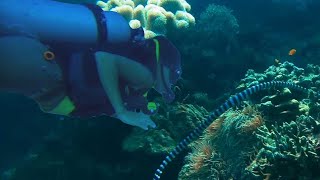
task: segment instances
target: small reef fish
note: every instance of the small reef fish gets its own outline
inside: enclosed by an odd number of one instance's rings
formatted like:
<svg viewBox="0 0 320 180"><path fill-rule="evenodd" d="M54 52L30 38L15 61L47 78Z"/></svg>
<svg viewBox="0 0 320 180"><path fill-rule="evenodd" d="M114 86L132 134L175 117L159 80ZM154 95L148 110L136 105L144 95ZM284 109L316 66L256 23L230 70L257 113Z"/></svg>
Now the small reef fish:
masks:
<svg viewBox="0 0 320 180"><path fill-rule="evenodd" d="M293 56L296 52L296 49L291 49L288 54L289 56Z"/></svg>

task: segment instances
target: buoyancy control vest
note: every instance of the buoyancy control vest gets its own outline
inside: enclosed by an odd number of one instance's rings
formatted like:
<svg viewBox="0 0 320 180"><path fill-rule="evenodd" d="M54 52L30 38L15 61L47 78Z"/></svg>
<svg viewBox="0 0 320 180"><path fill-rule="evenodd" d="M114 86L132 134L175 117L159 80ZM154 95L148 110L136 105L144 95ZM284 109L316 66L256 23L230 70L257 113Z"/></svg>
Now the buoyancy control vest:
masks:
<svg viewBox="0 0 320 180"><path fill-rule="evenodd" d="M108 98L100 81L94 54L97 51L89 50L84 51L62 53L63 51L57 52L60 53L60 58L56 59L62 70L66 86L66 92L75 108L73 110L69 115L72 116L87 117L103 115L113 115L115 112ZM149 41L151 44L140 46L135 46L124 44L118 46L104 47L105 51L106 52L123 56L142 64L146 66L152 73L155 78L157 63L153 41ZM147 108L147 101L144 95L149 89L144 89L136 91L129 87L125 79L120 78L119 85L120 94L125 105L128 110L140 110L146 113L150 113Z"/></svg>

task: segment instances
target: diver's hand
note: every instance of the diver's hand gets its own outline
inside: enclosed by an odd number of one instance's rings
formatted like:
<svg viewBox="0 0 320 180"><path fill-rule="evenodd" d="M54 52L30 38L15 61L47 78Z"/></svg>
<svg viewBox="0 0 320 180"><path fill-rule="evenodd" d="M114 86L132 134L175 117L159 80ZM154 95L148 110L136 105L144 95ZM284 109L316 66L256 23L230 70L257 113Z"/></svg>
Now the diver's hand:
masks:
<svg viewBox="0 0 320 180"><path fill-rule="evenodd" d="M116 118L117 118L123 122L130 125L139 127L145 130L147 130L150 128L148 127L154 128L156 127L155 123L151 120L149 115L143 114L142 112L136 113L138 112L126 111L122 111L121 113L117 113Z"/></svg>

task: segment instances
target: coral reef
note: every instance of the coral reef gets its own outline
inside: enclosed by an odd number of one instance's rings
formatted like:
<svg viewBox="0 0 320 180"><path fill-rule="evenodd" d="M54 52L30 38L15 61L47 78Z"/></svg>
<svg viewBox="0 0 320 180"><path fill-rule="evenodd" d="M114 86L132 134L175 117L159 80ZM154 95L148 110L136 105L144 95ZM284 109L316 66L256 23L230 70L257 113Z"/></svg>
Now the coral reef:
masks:
<svg viewBox="0 0 320 180"><path fill-rule="evenodd" d="M290 63L286 62L272 66L263 73L256 73L250 70L237 88L241 90L245 87L251 86L261 82L279 79L295 83L312 89L308 97L304 97L300 94L291 91L287 88L280 90L271 89L264 93L255 96L249 101L255 104L254 108L251 106L246 106L242 111L238 110L230 110L226 112L213 122L205 131L202 138L190 145L193 151L186 157L186 162L179 175L179 179L272 179L276 179L280 177L287 179L309 179L320 178L320 173L316 170L320 168L320 137L319 100L312 96L313 90L318 86L319 66L312 65L308 65L306 69L299 68Z"/></svg>
<svg viewBox="0 0 320 180"><path fill-rule="evenodd" d="M314 98L313 94L317 92L320 87L320 66L316 65L309 64L305 69L297 67L293 63L287 62L282 63L277 63L266 70L262 73L256 73L252 70L248 70L247 74L246 74L244 79L241 80L237 89L242 90L253 85L263 82L275 80L286 81L311 89L309 96L307 97L299 93L292 92L286 88L278 90L270 90L260 94L256 96L251 100L255 101L260 101L257 99L261 99L261 110L270 115L272 119L276 120L283 119L287 119L291 120L295 117L302 114L311 115L316 117L320 109L320 105L318 101Z"/></svg>
<svg viewBox="0 0 320 180"><path fill-rule="evenodd" d="M203 137L191 145L193 152L187 156L187 162L179 174L179 179L183 180L188 179L229 179L232 177L236 179L240 178L244 171L247 159L254 153L254 149L253 145L256 144L257 139L252 134L255 130L263 124L264 120L256 108L248 105L242 111L238 110L229 110L212 123L205 131Z"/></svg>
<svg viewBox="0 0 320 180"><path fill-rule="evenodd" d="M173 30L178 29L183 29L191 27L195 24L195 18L190 14L191 6L184 0L121 0L110 0L106 2L100 1L96 2L103 10L108 11L114 11L119 13L123 15L127 20L132 28L137 28L141 26L145 29L145 37L148 38L154 37L155 35L160 34L165 35L169 29Z"/></svg>
<svg viewBox="0 0 320 180"><path fill-rule="evenodd" d="M278 62L277 61L276 63L265 70L264 73L257 73L253 70L248 70L247 75L246 73L245 78L240 81L240 85L236 88L240 90L241 90L251 86L260 83L258 82L272 81L270 80L281 81L286 81L290 82L295 83L298 85L310 88L314 90L316 90L320 88L320 66L316 65L308 64L306 68L305 69L297 67L293 63L286 61L282 63Z"/></svg>
<svg viewBox="0 0 320 180"><path fill-rule="evenodd" d="M320 167L320 163L319 139L315 136L320 133L320 121L308 116L301 115L296 121L286 122L279 126L275 125L268 127L265 125L259 128L256 132L256 136L261 142L261 146L254 160L246 169L249 179L259 178L260 177L267 177L270 179L274 179L280 176L286 179L313 179L316 177L320 177L319 171L317 171Z"/></svg>
<svg viewBox="0 0 320 180"><path fill-rule="evenodd" d="M238 56L238 37L240 30L240 23L231 8L227 6L214 4L211 4L198 11L197 22L195 27L178 31L168 32L168 36L180 50L183 59L189 59L184 64L184 78L195 84L193 87L197 91L206 92L210 96L216 98L225 92L229 92L230 90L221 87L231 87L233 86L232 82L239 77L239 71L246 63L247 59ZM223 69L227 66L228 68L228 74ZM220 88L216 88L211 84L215 84L215 86Z"/></svg>
<svg viewBox="0 0 320 180"><path fill-rule="evenodd" d="M132 28L144 27L147 38L160 34L167 34L181 52L184 62L184 81L190 81L192 88L183 89L185 94L177 99L178 103L170 105L161 104L159 115L152 117L158 126L154 131L143 131L137 128L132 129L120 124L110 124L111 119L100 118L107 124L100 123L80 128L65 128L67 121L59 121L66 132L57 131L56 134L65 134L55 140L45 141L47 147L39 151L33 151L26 158L26 163L22 163L4 173L0 179L44 179L48 180L65 179L96 179L148 179L154 167L162 153L172 150L178 141L199 123L204 116L219 103L217 96L225 101L233 84L248 67L253 68L239 84L237 91L262 82L277 80L287 81L313 89L308 97L300 94L289 88L266 90L252 97L250 101L253 105L228 111L211 124L201 139L190 146L191 152L180 174L181 179L320 179L319 170L320 141L319 126L319 100L313 98L312 93L320 89L320 66L310 65L303 69L288 62L282 63L284 59L301 64L311 63L318 64L320 56L320 43L319 22L314 19L318 13L320 1L308 0L274 0L270 1L234 0L227 1L219 0L200 1L188 0L192 7L192 14L198 19L195 27L194 18L189 15L191 6L183 0L108 0L98 3L106 10L113 10L121 13L129 21ZM34 108L25 108L27 102L13 101L2 102L7 97L1 97L2 107L2 119L11 121L3 121L1 138L6 140L2 149L1 165L7 163L4 159L8 160L10 166L21 157L16 154L24 154L27 140L33 145L38 143L35 139L41 137L58 122L48 122L50 115L35 115ZM96 0L59 0L64 2L81 3L96 3ZM262 73L256 73L272 63L275 58L281 61ZM288 51L292 48L298 49L296 56L288 56ZM96 122L92 118L89 123ZM11 136L2 136L7 133ZM169 171L175 167L170 166ZM80 124L86 124L81 120ZM171 175L169 179L175 179ZM8 106L12 106L8 111Z"/></svg>
<svg viewBox="0 0 320 180"><path fill-rule="evenodd" d="M236 17L234 16L233 11L225 6L221 5L214 4L210 4L200 15L198 22L196 27L189 29L189 31L183 34L186 36L190 35L190 43L185 43L182 50L186 54L191 56L196 56L197 60L201 55L203 59L204 58L213 58L217 56L222 52L227 54L230 50L231 46L234 46L236 37L240 30L238 21ZM196 37L197 41L194 41L194 37ZM196 48L198 47L203 47L200 49Z"/></svg>
<svg viewBox="0 0 320 180"><path fill-rule="evenodd" d="M269 119L273 119L274 121L281 122L286 120L290 120L294 119L300 115L305 114L309 114L310 109L308 103L302 100L297 100L295 94L291 92L288 88L284 88L275 92L275 94L266 96L261 99L261 104L258 105L260 110L267 114Z"/></svg>
<svg viewBox="0 0 320 180"><path fill-rule="evenodd" d="M170 106L160 106L165 109L160 110L159 115L153 117L154 122L159 126L153 131L144 131L140 129L136 128L133 131L124 141L122 146L123 150L131 152L136 151L141 151L145 152L149 154L155 154L166 153L170 151L175 147L179 140L183 138L189 131L190 129L194 129L198 123L202 122L204 118L208 113L203 107L195 105L178 103Z"/></svg>
<svg viewBox="0 0 320 180"><path fill-rule="evenodd" d="M213 4L210 4L206 9L205 11L201 13L199 20L199 26L203 28L199 30L202 34L203 33L205 32L205 36L210 37L211 42L217 41L221 41L217 38L227 39L225 40L230 41L235 38L235 37L239 32L239 26L238 22L236 18L233 14L231 9L230 9L225 6Z"/></svg>

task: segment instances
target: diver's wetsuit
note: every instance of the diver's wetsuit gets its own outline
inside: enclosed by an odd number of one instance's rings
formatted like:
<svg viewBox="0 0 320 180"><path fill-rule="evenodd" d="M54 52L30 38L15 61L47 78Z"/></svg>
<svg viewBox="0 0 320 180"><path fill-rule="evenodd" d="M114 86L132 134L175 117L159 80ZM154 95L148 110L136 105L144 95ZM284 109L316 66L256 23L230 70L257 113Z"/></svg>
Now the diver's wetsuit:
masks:
<svg viewBox="0 0 320 180"><path fill-rule="evenodd" d="M72 51L72 52L57 48L57 56L62 58L57 58L57 61L62 70L66 89L66 94L76 106L75 110L70 114L77 116L95 116L103 114L110 115L114 114L114 109L109 101L100 81L94 54L96 50L77 51L79 52ZM136 46L128 43L115 46L104 47L104 52L106 52L122 56L146 66L152 73L155 79L156 68L157 64L155 52L155 47L151 40L147 40L148 45ZM128 110L141 109L144 113L148 113L147 109L147 102L143 94L147 92L150 89L145 89L136 91L129 87L125 79L120 78L119 83L119 89L124 103Z"/></svg>
<svg viewBox="0 0 320 180"><path fill-rule="evenodd" d="M0 47L2 42L17 50L15 39L23 47L17 51L21 53L10 53L15 56L10 57L11 61L0 61L0 89L7 91L21 93L37 101L43 111L49 112L60 103L65 96L69 97L75 107L70 115L83 116L102 115L100 114L112 115L114 110L109 101L101 84L98 73L94 54L96 50L86 49L76 49L57 44L55 45L45 46L36 40L25 37L15 36L9 36L0 40ZM151 39L146 42L150 42L149 46L135 46L128 44L123 44L115 46L104 47L104 52L120 55L128 58L144 65L155 75L156 65L155 47ZM123 79L120 79L119 86L123 100L127 105L128 110L130 107L141 109L146 108L147 103L144 99L143 94L148 90L135 91L126 86L127 82ZM50 60L45 59L44 52L52 52L56 58ZM28 49L25 48L24 43L29 45ZM35 50L38 51L34 53L26 52ZM32 55L32 57L23 54Z"/></svg>
<svg viewBox="0 0 320 180"><path fill-rule="evenodd" d="M151 71L155 80L156 72L161 72L163 80L163 65L171 71L168 81L163 81L165 88L160 92L168 102L174 100L174 94L170 88L181 75L180 55L177 49L164 37L157 37L151 40L144 40L140 41L141 33L131 30L124 18L116 13L112 12L104 12L95 6L72 5L50 1L27 0L30 6L35 4L37 8L27 7L18 10L21 17L9 10L16 3L20 4L18 0L2 0L0 4L0 9L6 9L0 13L0 90L17 92L32 98L38 102L43 111L63 115L86 116L111 115L115 112L99 80L94 53L100 51L108 52L128 58L144 65ZM126 86L127 82L120 78L119 87L123 102L128 110L139 109L148 114L146 98L142 95L149 89L134 91ZM74 6L77 12L71 16L97 22L91 22L75 20L60 15L56 16L61 19L61 23L68 23L55 28L56 22L48 22L44 18L33 15L42 15L37 11L46 12L38 6L49 9L53 7L47 19L55 21L55 17L52 13L60 13L60 9L73 10ZM26 23L26 27L17 26L19 30L15 30L15 24ZM163 53L159 54L159 43L165 45L161 47ZM54 57L46 57L47 51ZM95 27L88 28L88 24ZM33 18L38 25L33 23ZM15 23L7 25L11 21ZM36 33L30 33L30 29ZM86 33L82 37L81 33ZM95 16L90 18L86 16ZM73 26L81 26L76 28Z"/></svg>
<svg viewBox="0 0 320 180"><path fill-rule="evenodd" d="M30 37L11 35L0 38L0 53L1 57L0 64L0 90L3 90L7 92L14 92L36 99L41 96L42 102L42 107L44 111L48 110L59 102L64 95L63 87L62 72L58 65L54 61L50 62L45 59L43 54L50 49L37 40Z"/></svg>
<svg viewBox="0 0 320 180"><path fill-rule="evenodd" d="M135 37L135 35L124 18L120 15L114 12L103 12L98 6L90 5L73 5L51 1L26 0L25 9L18 9L18 13L12 7L20 3L18 0L4 0L0 2L0 8L4 11L0 11L0 90L20 93L32 98L39 103L43 111L49 112L68 96L71 100L68 106L76 106L72 113L75 115L98 115L102 113L112 114L113 109L107 99L99 81L95 63L94 52L101 51L107 50L108 46L129 46L132 42L131 38ZM65 18L61 15L57 14L57 18L61 18L61 23L59 27L52 25L57 24L54 13L61 13L60 10L72 10L77 11L71 13L78 14L77 18L96 22L82 22L77 19ZM45 54L49 52L55 57L48 58ZM44 12L43 17L41 17L39 11ZM44 21L51 18L52 22ZM72 26L79 26L78 29ZM71 32L71 29L78 32ZM42 8L47 8L47 12Z"/></svg>

